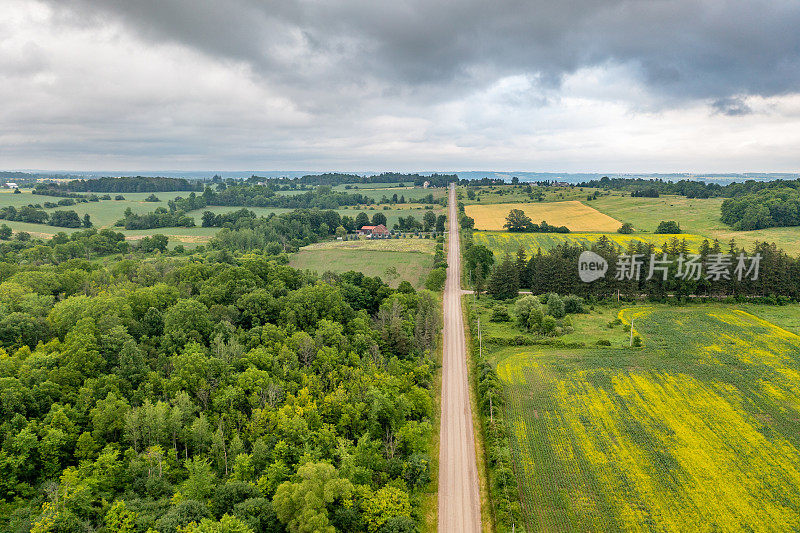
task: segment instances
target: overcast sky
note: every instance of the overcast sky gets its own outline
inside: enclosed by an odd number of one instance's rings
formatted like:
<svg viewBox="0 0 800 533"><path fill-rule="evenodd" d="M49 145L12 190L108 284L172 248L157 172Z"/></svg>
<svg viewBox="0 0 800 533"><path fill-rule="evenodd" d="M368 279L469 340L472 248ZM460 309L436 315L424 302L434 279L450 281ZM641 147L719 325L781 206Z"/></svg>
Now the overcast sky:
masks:
<svg viewBox="0 0 800 533"><path fill-rule="evenodd" d="M565 0L457 1L245 0L0 0L0 169L123 170L457 170L645 172L800 171L800 3L795 0Z"/></svg>

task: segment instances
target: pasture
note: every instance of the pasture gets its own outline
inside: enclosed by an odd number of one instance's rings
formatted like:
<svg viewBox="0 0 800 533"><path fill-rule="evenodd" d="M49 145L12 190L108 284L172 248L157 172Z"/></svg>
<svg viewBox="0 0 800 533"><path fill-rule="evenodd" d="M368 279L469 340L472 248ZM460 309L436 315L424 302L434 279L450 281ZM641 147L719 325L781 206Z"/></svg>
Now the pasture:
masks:
<svg viewBox="0 0 800 533"><path fill-rule="evenodd" d="M599 211L619 220L632 223L638 231L652 232L661 220L676 220L685 232L706 236L710 240L717 239L725 245L733 238L740 245L744 245L749 248L756 242L773 242L792 256L800 255L800 227L789 227L769 228L751 231L735 231L720 221L720 209L723 199L719 198L703 199L690 199L678 196L662 196L658 198L643 198L623 197L614 195L602 197L586 203Z"/></svg>
<svg viewBox="0 0 800 533"><path fill-rule="evenodd" d="M396 288L402 280L409 281L416 289L423 288L426 277L433 267L435 241L427 239L398 239L376 240L361 239L352 241L333 241L315 244L305 247L290 257L290 266L295 268L314 271L320 274L327 272L343 273L349 271L356 271L372 277L378 276L385 282Z"/></svg>
<svg viewBox="0 0 800 533"><path fill-rule="evenodd" d="M691 234L671 235L637 234L626 235L615 233L606 234L598 233L572 233L566 234L544 233L512 233L505 231L474 231L473 236L473 243L485 246L494 252L497 258L507 253L513 255L523 248L529 257L540 249L544 251L551 249L562 243L567 243L589 247L604 235L622 249L627 250L632 243L640 242L653 245L660 248L674 237L686 240L689 251L696 251L704 240L703 236Z"/></svg>
<svg viewBox="0 0 800 533"><path fill-rule="evenodd" d="M586 205L576 200L571 201L532 203L503 203L482 205L474 204L465 206L465 213L475 220L475 230L503 230L507 215L513 209L520 209L537 224L545 220L549 225L565 226L572 231L583 232L614 232L621 226L621 222Z"/></svg>
<svg viewBox="0 0 800 533"><path fill-rule="evenodd" d="M787 531L800 529L800 398L800 336L758 316L768 309L797 323L798 307L749 306L750 313L732 305L712 304L678 307L655 305L619 309L604 308L573 317L576 331L561 340L583 342L585 347L511 346L498 339L520 334L512 324L491 324L485 302L481 307L484 345L506 389L505 419L509 427L524 514L528 531L660 530L665 531ZM643 348L629 348L624 326L633 320L634 331L643 339ZM610 347L592 346L600 337L612 342ZM622 325L606 326L613 317L621 318Z"/></svg>

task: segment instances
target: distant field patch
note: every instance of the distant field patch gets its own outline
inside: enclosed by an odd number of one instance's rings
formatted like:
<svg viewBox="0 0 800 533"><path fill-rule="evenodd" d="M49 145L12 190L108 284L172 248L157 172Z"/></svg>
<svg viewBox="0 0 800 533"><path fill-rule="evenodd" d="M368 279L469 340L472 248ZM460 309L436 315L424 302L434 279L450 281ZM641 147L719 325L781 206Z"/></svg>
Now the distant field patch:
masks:
<svg viewBox="0 0 800 533"><path fill-rule="evenodd" d="M435 241L431 239L404 239L363 239L343 241L328 241L314 244L304 247L303 250L362 250L391 252L413 252L430 254L434 254Z"/></svg>
<svg viewBox="0 0 800 533"><path fill-rule="evenodd" d="M475 229L484 230L503 230L509 211L513 209L522 209L536 224L545 221L550 225L565 226L572 231L614 232L621 226L621 222L576 200L569 201L546 203L515 203L482 205L476 204L464 206L466 214L475 220Z"/></svg>
<svg viewBox="0 0 800 533"><path fill-rule="evenodd" d="M535 253L540 248L545 251L565 242L589 247L600 239L603 235L623 249L627 249L631 243L642 242L660 247L672 240L673 235L639 234L626 235L615 233L606 234L600 233L576 233L562 234L540 233L512 233L505 231L477 231L473 233L473 243L484 245L490 249L498 256L506 253L515 254L520 248L524 249L529 256ZM675 236L680 240L685 239L690 251L696 251L704 240L703 236L692 234L682 234Z"/></svg>
<svg viewBox="0 0 800 533"><path fill-rule="evenodd" d="M402 280L407 280L416 288L422 288L425 280L433 265L434 241L417 239L398 239L394 240L382 240L336 241L317 244L302 248L299 252L292 255L289 265L295 268L314 271L320 274L329 271L337 273L356 271L372 277L377 276L390 285L396 288Z"/></svg>

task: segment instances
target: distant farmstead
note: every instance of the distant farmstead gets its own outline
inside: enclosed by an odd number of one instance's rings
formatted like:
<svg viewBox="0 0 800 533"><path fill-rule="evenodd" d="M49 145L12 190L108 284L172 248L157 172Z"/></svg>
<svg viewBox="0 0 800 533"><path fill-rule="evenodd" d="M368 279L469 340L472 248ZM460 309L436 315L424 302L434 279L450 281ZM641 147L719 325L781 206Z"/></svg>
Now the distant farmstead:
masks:
<svg viewBox="0 0 800 533"><path fill-rule="evenodd" d="M385 225L381 224L373 226L363 226L357 231L358 235L364 235L372 237L384 237L388 235L388 231Z"/></svg>
<svg viewBox="0 0 800 533"><path fill-rule="evenodd" d="M8 188L12 189L16 189L18 188L18 184L14 182L6 182L5 186Z"/></svg>

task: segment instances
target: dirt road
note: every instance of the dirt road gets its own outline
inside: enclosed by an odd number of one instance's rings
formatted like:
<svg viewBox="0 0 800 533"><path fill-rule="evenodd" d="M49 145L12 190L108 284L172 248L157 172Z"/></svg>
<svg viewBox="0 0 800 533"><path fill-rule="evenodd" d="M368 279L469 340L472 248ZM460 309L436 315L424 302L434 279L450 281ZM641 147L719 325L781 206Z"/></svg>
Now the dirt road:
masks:
<svg viewBox="0 0 800 533"><path fill-rule="evenodd" d="M452 184L449 193L449 236L447 277L444 296L444 337L439 470L439 510L438 531L448 533L479 532L481 527L479 491L471 407L469 396L464 328L461 305L459 233L455 189Z"/></svg>

